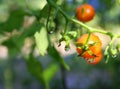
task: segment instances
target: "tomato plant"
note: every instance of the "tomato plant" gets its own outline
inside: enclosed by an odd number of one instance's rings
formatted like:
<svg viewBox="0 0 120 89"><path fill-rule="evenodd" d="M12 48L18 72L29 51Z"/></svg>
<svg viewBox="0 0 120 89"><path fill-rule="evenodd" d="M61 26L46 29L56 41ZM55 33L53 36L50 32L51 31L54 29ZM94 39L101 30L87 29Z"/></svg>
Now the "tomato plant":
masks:
<svg viewBox="0 0 120 89"><path fill-rule="evenodd" d="M102 3L98 5L94 0L22 0L21 3L17 0L11 0L9 4L7 1L9 0L1 0L0 17L0 55L4 56L4 50L1 49L1 46L5 48L6 52L5 60L2 60L5 58L1 58L0 71L3 77L4 83L6 89L14 89L14 87L7 87L11 84L19 84L17 83L13 83L13 80L19 79L14 77L12 73L14 68L18 75L21 71L18 73L19 64L17 70L14 64L19 62L13 62L14 60L11 61L12 57L13 59L20 58L25 60L21 62L25 62L29 72L34 76L44 85L45 89L50 89L49 87L55 88L57 89L61 88L63 89L67 89L64 83L67 83L64 78L65 78L65 70L63 69L69 70L73 66L77 64L72 62L76 60L76 56L70 54L78 54L77 58L83 57L85 61L93 65L98 63L102 60L102 56L106 60L113 58L119 60L120 58L116 56L120 54L120 44L116 43L116 39L120 38L120 35L118 31L119 25L119 6L115 3L112 4L112 2L117 0L95 0L99 3ZM59 84L63 83L63 87L58 86L53 87L49 84L56 73L61 73L62 82ZM103 34L109 36L110 40L107 46L102 50L102 43L98 36L94 34L95 32ZM95 9L97 14L99 9L101 11L97 17L97 19L92 23L93 27L89 25L84 23L90 21L94 18L95 14ZM84 4L78 7L75 13L74 9L78 4L94 2L93 7L89 4ZM28 84L27 81L31 80L30 78L26 81L27 75L22 79L23 83ZM119 71L118 63L115 69L116 71L117 67ZM103 44L105 43L107 39L103 40ZM96 4L101 8L97 9ZM69 58L73 60L65 61ZM79 37L77 41L75 41L77 37ZM20 65L22 69L25 67ZM114 7L112 10L109 8ZM76 53L74 49L78 51ZM111 32L112 28L114 31ZM114 89L119 89L115 88L111 87ZM76 17L73 15L76 14ZM79 35L82 35L80 38ZM5 70L2 68L5 67ZM57 47L61 46L61 48ZM80 64L83 62L79 62ZM77 66L78 68L82 68ZM113 11L116 13L111 12ZM84 35L81 34L85 33ZM118 34L115 33L118 32ZM76 46L76 48L73 47ZM84 65L79 66L85 66ZM107 2L107 7L106 5ZM16 60L19 61L21 60ZM118 74L120 73L115 73ZM29 81L32 82L34 81Z"/></svg>
<svg viewBox="0 0 120 89"><path fill-rule="evenodd" d="M85 34L80 37L78 39L76 43L77 44L77 48L76 49L79 55L86 59L90 64L97 64L99 61L100 63L100 61L102 57L102 51L101 53L102 47L102 43L98 36L97 36L94 34L88 35L90 34ZM92 62L91 60L92 58Z"/></svg>
<svg viewBox="0 0 120 89"><path fill-rule="evenodd" d="M95 15L95 12L94 7L93 7L89 4L85 4L80 6L76 9L76 16L78 20L83 22L87 22L91 20L92 20Z"/></svg>

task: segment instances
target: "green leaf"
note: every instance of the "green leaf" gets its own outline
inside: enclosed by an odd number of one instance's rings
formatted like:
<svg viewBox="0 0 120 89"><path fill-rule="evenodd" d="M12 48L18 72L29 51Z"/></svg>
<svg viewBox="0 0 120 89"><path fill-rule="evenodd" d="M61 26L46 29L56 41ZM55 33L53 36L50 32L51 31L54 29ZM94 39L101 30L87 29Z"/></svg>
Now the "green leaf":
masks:
<svg viewBox="0 0 120 89"><path fill-rule="evenodd" d="M69 66L65 63L64 59L63 59L55 48L54 46L50 47L49 46L48 52L50 56L54 59L55 59L55 61L59 62L65 69L70 70Z"/></svg>
<svg viewBox="0 0 120 89"><path fill-rule="evenodd" d="M39 79L43 82L44 82L43 75L43 69L41 64L39 60L38 60L34 57L32 56L34 55L30 55L26 62L27 62L27 67L30 73Z"/></svg>
<svg viewBox="0 0 120 89"><path fill-rule="evenodd" d="M1 44L7 40L8 40L8 37L3 34L0 34L0 44Z"/></svg>
<svg viewBox="0 0 120 89"><path fill-rule="evenodd" d="M23 38L27 37L31 37L32 36L33 37L36 31L39 31L41 27L41 24L39 22L35 21L32 25L27 28L26 27L22 34L22 37L25 37Z"/></svg>
<svg viewBox="0 0 120 89"><path fill-rule="evenodd" d="M49 89L49 85L47 81L45 79L43 72L43 68L41 62L34 57L34 56L30 54L28 59L26 61L27 67L29 72L34 76L44 85L46 89Z"/></svg>
<svg viewBox="0 0 120 89"><path fill-rule="evenodd" d="M120 0L117 0L119 5L120 5Z"/></svg>
<svg viewBox="0 0 120 89"><path fill-rule="evenodd" d="M59 65L55 63L53 64L51 64L48 68L44 70L44 77L47 82L49 82L55 74L59 69Z"/></svg>
<svg viewBox="0 0 120 89"><path fill-rule="evenodd" d="M14 42L13 43L12 39L10 39L6 41L1 44L5 46L8 48L8 53L10 58L11 58L17 55L19 51L16 46Z"/></svg>
<svg viewBox="0 0 120 89"><path fill-rule="evenodd" d="M16 35L14 36L9 39L4 40L2 43L2 45L5 45L8 49L9 57L11 58L15 56L20 52L24 42L25 37L24 39L22 36L18 36ZM19 40L19 41L18 42L18 40Z"/></svg>
<svg viewBox="0 0 120 89"><path fill-rule="evenodd" d="M48 15L49 9L49 5L47 3L42 10L40 12L40 17L39 15L40 19L42 17L46 18Z"/></svg>
<svg viewBox="0 0 120 89"><path fill-rule="evenodd" d="M0 27L1 31L6 31L10 32L15 29L19 30L19 28L21 28L23 24L24 17L27 13L21 9L17 9L19 10L14 10L10 12L10 15L7 21L3 23L0 23Z"/></svg>
<svg viewBox="0 0 120 89"><path fill-rule="evenodd" d="M46 0L25 0L28 7L33 10L40 9L42 9L46 4L47 3ZM22 0L20 0L20 1L21 1Z"/></svg>
<svg viewBox="0 0 120 89"><path fill-rule="evenodd" d="M47 32L45 28L43 27L41 27L40 31L35 33L34 38L35 36L35 41L38 49L41 55L44 56L44 54L45 54L48 47L48 43Z"/></svg>

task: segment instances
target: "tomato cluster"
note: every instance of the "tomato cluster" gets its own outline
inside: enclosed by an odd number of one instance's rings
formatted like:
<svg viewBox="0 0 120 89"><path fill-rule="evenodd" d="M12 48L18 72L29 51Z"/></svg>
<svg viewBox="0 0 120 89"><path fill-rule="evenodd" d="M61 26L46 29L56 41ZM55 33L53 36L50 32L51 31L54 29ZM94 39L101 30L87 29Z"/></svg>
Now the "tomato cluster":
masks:
<svg viewBox="0 0 120 89"><path fill-rule="evenodd" d="M96 34L91 34L89 38L88 39L88 34L83 34L80 38L79 37L77 41L76 45L77 43L77 48L76 49L78 53L78 55L86 59L87 62L91 64L96 64L100 62L102 58L103 54L102 56L102 45L101 41L98 36L94 35Z"/></svg>
<svg viewBox="0 0 120 89"><path fill-rule="evenodd" d="M76 9L76 16L78 20L83 22L87 22L91 20L92 20L95 15L95 11L93 7L89 4L84 4L80 6Z"/></svg>

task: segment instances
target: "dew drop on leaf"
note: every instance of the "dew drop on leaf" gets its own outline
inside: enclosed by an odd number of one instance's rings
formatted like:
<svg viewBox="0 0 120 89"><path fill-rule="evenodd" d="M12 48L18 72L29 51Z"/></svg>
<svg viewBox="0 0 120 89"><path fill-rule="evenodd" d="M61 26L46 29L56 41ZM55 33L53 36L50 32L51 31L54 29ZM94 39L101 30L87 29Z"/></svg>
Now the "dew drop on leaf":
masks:
<svg viewBox="0 0 120 89"><path fill-rule="evenodd" d="M48 31L49 34L53 34L54 32L54 30L52 30Z"/></svg>
<svg viewBox="0 0 120 89"><path fill-rule="evenodd" d="M117 55L112 55L113 58L117 58Z"/></svg>

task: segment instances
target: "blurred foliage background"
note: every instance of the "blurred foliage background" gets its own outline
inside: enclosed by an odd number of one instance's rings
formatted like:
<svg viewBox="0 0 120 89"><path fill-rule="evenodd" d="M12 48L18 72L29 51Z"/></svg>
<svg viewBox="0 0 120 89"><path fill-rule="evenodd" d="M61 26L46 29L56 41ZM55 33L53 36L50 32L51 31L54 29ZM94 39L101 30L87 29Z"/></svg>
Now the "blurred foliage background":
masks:
<svg viewBox="0 0 120 89"><path fill-rule="evenodd" d="M58 12L57 12L55 20L57 27L53 30L49 29L48 33L45 26L49 11L48 5L46 0L0 0L0 89L49 89L49 85L51 89L120 89L120 80L119 76L120 72L120 60L119 53L114 59L110 58L108 63L106 65L103 57L102 62L97 65L93 66L88 64L82 59L78 57L75 51L75 47L71 41L71 47L69 51L64 51L64 43L59 47L56 45L60 36L60 30L64 30L65 26L65 20L63 16ZM94 19L86 24L93 27L102 29L116 34L120 33L120 10L119 12L120 6L120 0L56 0L56 2L70 17L75 17L75 8L83 3L87 3L92 4L96 11L96 15ZM103 41L103 52L105 47L109 40L109 38L104 35L100 35L100 37ZM71 23L68 28L72 30L76 30L80 28L75 24ZM48 42L47 33L55 46L55 48L50 46L52 45ZM53 7L52 12L49 18L54 18L54 12L56 11ZM54 22L50 22L53 26L54 26ZM119 38L115 43L119 43ZM49 44L50 48L46 49ZM83 28L83 33L86 32ZM69 72L65 69L70 69ZM40 29L41 33L38 33ZM41 46L37 48L35 42L37 46Z"/></svg>

